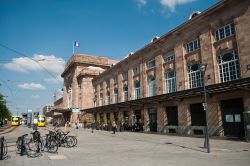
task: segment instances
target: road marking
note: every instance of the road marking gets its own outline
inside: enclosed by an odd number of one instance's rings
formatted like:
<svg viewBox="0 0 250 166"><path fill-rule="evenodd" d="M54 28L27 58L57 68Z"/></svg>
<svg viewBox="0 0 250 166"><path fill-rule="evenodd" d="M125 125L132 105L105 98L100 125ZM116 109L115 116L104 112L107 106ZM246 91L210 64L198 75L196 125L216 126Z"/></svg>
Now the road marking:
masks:
<svg viewBox="0 0 250 166"><path fill-rule="evenodd" d="M61 160L59 159L65 159L67 158L63 155L55 155L53 156L48 156L49 159L54 160L59 160L57 159Z"/></svg>

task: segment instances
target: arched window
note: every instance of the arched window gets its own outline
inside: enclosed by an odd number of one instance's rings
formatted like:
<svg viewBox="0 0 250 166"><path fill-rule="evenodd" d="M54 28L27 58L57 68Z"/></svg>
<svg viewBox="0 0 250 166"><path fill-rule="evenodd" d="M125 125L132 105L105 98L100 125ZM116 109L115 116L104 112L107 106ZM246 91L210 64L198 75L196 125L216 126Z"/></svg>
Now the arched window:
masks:
<svg viewBox="0 0 250 166"><path fill-rule="evenodd" d="M139 99L140 97L140 81L135 81L134 84L134 99Z"/></svg>
<svg viewBox="0 0 250 166"><path fill-rule="evenodd" d="M115 98L114 103L118 103L118 89L116 87L114 90L114 96Z"/></svg>
<svg viewBox="0 0 250 166"><path fill-rule="evenodd" d="M151 96L155 96L156 94L156 81L154 77L150 77L148 80L148 96L150 97Z"/></svg>
<svg viewBox="0 0 250 166"><path fill-rule="evenodd" d="M165 93L171 93L176 91L176 75L175 71L170 71L166 73L165 74Z"/></svg>
<svg viewBox="0 0 250 166"><path fill-rule="evenodd" d="M124 92L124 101L128 101L128 86L126 84L123 88Z"/></svg>
<svg viewBox="0 0 250 166"><path fill-rule="evenodd" d="M189 66L188 70L189 82L189 86L190 88L194 88L201 87L202 85L202 72L200 71L199 64L197 63L195 64L193 64Z"/></svg>
<svg viewBox="0 0 250 166"><path fill-rule="evenodd" d="M220 76L221 82L225 82L235 80L240 78L240 69L237 55L236 55L235 51L230 52L232 53L227 53L219 56L218 59L219 60Z"/></svg>

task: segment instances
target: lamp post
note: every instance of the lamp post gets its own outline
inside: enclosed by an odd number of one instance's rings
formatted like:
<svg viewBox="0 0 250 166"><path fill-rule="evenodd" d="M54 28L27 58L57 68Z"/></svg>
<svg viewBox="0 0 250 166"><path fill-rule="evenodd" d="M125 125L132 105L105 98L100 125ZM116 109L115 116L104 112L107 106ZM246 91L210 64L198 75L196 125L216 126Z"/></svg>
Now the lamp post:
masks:
<svg viewBox="0 0 250 166"><path fill-rule="evenodd" d="M209 140L208 125L208 120L207 116L208 118L207 111L207 97L206 93L205 80L205 73L207 65L205 64L200 64L200 70L202 73L203 86L204 94L204 101L203 105L205 113L205 120L206 120L205 124L206 122L205 127L205 137L204 148L208 149L207 150L207 153L210 153L210 145Z"/></svg>

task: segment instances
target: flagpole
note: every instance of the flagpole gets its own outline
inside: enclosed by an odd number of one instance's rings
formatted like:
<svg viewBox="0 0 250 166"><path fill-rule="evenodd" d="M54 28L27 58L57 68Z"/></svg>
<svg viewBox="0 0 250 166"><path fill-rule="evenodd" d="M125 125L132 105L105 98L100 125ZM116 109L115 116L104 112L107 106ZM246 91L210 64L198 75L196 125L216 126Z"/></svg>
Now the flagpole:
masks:
<svg viewBox="0 0 250 166"><path fill-rule="evenodd" d="M74 54L74 40L73 42L73 56Z"/></svg>

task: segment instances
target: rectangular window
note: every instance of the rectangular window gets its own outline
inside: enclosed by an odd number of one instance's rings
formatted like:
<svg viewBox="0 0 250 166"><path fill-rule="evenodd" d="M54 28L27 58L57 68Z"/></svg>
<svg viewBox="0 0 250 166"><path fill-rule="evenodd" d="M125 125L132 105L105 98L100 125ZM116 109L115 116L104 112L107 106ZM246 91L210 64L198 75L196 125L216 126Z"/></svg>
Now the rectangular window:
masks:
<svg viewBox="0 0 250 166"><path fill-rule="evenodd" d="M175 56L174 53L174 51L170 52L168 52L164 57L164 61L166 62L173 61Z"/></svg>
<svg viewBox="0 0 250 166"><path fill-rule="evenodd" d="M128 101L128 91L124 91L124 100L125 102Z"/></svg>
<svg viewBox="0 0 250 166"><path fill-rule="evenodd" d="M190 88L194 88L201 87L203 84L202 76L202 72L199 69L199 65L197 64L192 64L194 65L190 65L188 70L189 82L189 86Z"/></svg>
<svg viewBox="0 0 250 166"><path fill-rule="evenodd" d="M133 71L134 75L136 75L140 73L140 67L138 66L134 68L133 67Z"/></svg>
<svg viewBox="0 0 250 166"><path fill-rule="evenodd" d="M118 89L114 89L114 103L118 103Z"/></svg>
<svg viewBox="0 0 250 166"><path fill-rule="evenodd" d="M155 59L153 59L147 62L147 68L150 69L155 67Z"/></svg>
<svg viewBox="0 0 250 166"><path fill-rule="evenodd" d="M111 104L110 103L110 96L107 96L107 105Z"/></svg>
<svg viewBox="0 0 250 166"><path fill-rule="evenodd" d="M134 95L134 99L140 99L140 87L136 87L138 88L135 88Z"/></svg>
<svg viewBox="0 0 250 166"><path fill-rule="evenodd" d="M197 39L195 40L190 42L186 44L186 49L188 53L192 52L196 50L200 49L200 43L199 39Z"/></svg>
<svg viewBox="0 0 250 166"><path fill-rule="evenodd" d="M235 34L235 30L234 25L232 22L231 24L225 25L225 26L220 28L215 31L216 41L217 39L217 41L233 35Z"/></svg>
<svg viewBox="0 0 250 166"><path fill-rule="evenodd" d="M128 71L127 71L123 73L123 80L128 80Z"/></svg>
<svg viewBox="0 0 250 166"><path fill-rule="evenodd" d="M176 91L176 75L175 71L171 71L165 74L165 93L171 93Z"/></svg>
<svg viewBox="0 0 250 166"><path fill-rule="evenodd" d="M102 92L100 95L100 106L103 106L104 105L103 94Z"/></svg>

